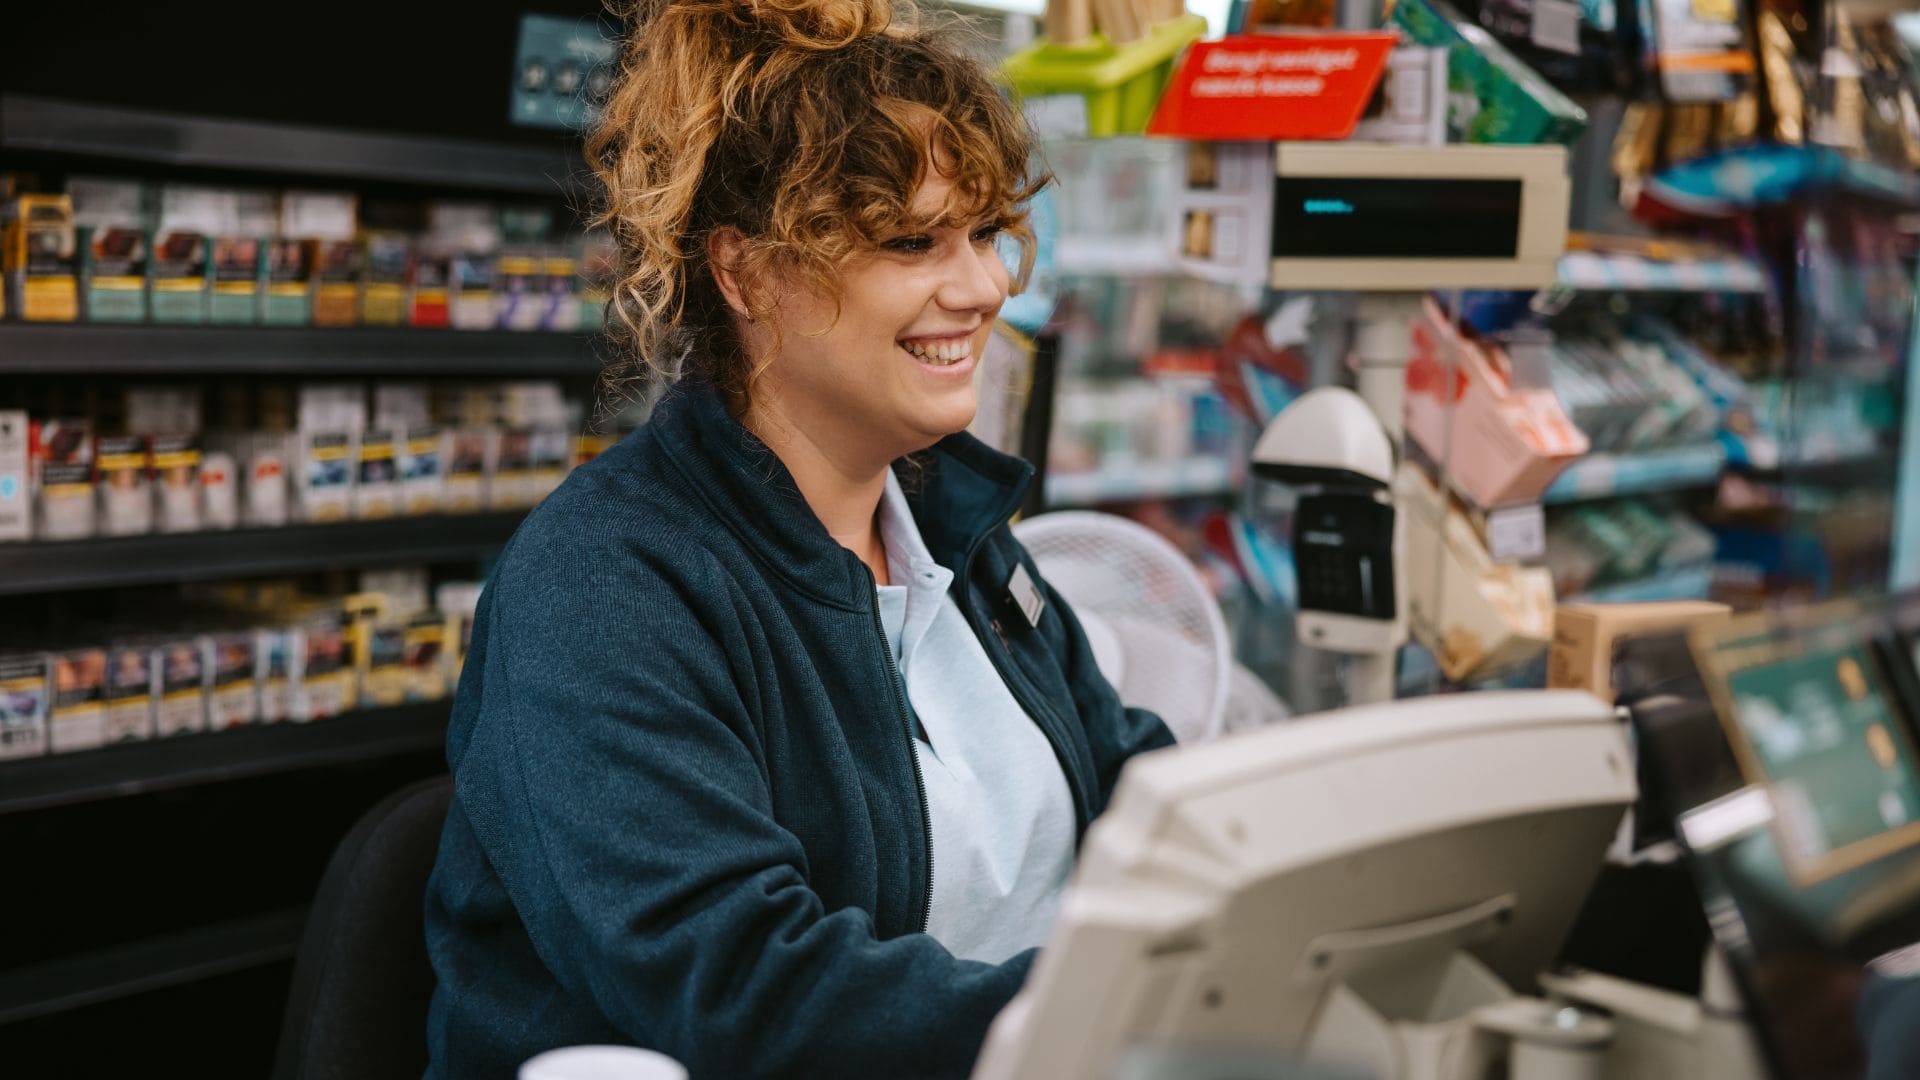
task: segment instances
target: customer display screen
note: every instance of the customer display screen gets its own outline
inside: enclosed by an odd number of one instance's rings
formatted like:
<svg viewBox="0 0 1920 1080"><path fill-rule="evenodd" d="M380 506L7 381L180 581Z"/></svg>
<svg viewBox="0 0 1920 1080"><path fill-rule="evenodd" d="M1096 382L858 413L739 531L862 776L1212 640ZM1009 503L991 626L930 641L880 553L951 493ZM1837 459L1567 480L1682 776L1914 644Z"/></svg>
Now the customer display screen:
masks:
<svg viewBox="0 0 1920 1080"><path fill-rule="evenodd" d="M1303 177L1282 176L1276 180L1272 254L1277 258L1379 258L1512 259L1518 254L1523 184L1518 180Z"/></svg>
<svg viewBox="0 0 1920 1080"><path fill-rule="evenodd" d="M1920 982L1895 976L1905 965L1892 960L1920 941L1920 763L1910 720L1913 704L1895 688L1914 685L1908 651L1894 647L1883 615L1843 604L1803 613L1771 613L1737 618L1693 640L1697 692L1673 686L1633 707L1650 804L1666 809L1684 846L1712 928L1747 996L1752 1016L1778 1076L1865 1077L1890 1045L1880 1038L1920 1004ZM1697 708L1672 704L1695 699Z"/></svg>

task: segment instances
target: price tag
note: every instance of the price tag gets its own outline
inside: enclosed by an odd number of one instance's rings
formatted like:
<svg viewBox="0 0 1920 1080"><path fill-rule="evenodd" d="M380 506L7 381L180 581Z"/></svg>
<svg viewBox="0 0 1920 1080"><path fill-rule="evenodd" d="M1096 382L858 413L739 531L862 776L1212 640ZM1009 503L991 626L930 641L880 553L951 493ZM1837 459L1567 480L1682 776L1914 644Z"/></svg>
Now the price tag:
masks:
<svg viewBox="0 0 1920 1080"><path fill-rule="evenodd" d="M1578 55L1580 51L1580 26L1582 14L1580 5L1569 0L1534 0L1530 38L1533 44L1541 48L1570 55Z"/></svg>
<svg viewBox="0 0 1920 1080"><path fill-rule="evenodd" d="M1496 562L1507 562L1535 560L1544 556L1546 543L1543 507L1538 503L1496 509L1489 513L1487 521L1489 553Z"/></svg>

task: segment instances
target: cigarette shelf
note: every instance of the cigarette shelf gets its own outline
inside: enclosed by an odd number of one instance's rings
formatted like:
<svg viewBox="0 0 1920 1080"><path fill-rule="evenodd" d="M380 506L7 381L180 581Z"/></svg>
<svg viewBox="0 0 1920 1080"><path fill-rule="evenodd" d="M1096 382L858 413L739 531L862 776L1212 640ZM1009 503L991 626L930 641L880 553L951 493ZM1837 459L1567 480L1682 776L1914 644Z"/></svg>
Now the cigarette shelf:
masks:
<svg viewBox="0 0 1920 1080"><path fill-rule="evenodd" d="M68 590L220 579L353 567L462 561L488 557L503 545L525 515L519 510L473 514L408 517L276 528L0 544L0 596L40 594Z"/></svg>
<svg viewBox="0 0 1920 1080"><path fill-rule="evenodd" d="M558 197L584 192L586 167L576 142L557 138L523 143L445 138L190 115L17 94L0 94L0 151L14 157L38 155L95 162L299 177L306 184L329 180L401 184L431 189Z"/></svg>
<svg viewBox="0 0 1920 1080"><path fill-rule="evenodd" d="M0 323L0 375L135 374L158 376L205 374L327 375L592 376L600 367L595 334L359 327L206 326Z"/></svg>
<svg viewBox="0 0 1920 1080"><path fill-rule="evenodd" d="M439 701L353 711L321 721L248 726L225 731L122 744L93 750L0 761L0 816L321 767L384 759L406 754L432 752L444 744L449 702Z"/></svg>
<svg viewBox="0 0 1920 1080"><path fill-rule="evenodd" d="M0 1025L46 1016L290 959L296 951L308 915L305 907L294 907L105 948L0 973Z"/></svg>

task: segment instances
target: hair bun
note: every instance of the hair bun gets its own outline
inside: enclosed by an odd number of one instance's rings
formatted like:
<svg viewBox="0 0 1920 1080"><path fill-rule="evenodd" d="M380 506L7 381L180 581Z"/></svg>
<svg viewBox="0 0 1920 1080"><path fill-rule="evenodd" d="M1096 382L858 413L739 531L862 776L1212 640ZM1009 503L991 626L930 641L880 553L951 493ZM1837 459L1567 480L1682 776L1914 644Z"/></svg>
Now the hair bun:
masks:
<svg viewBox="0 0 1920 1080"><path fill-rule="evenodd" d="M891 0L733 0L737 9L771 36L790 46L809 49L832 49L844 46L863 37L884 33L893 21L894 10Z"/></svg>

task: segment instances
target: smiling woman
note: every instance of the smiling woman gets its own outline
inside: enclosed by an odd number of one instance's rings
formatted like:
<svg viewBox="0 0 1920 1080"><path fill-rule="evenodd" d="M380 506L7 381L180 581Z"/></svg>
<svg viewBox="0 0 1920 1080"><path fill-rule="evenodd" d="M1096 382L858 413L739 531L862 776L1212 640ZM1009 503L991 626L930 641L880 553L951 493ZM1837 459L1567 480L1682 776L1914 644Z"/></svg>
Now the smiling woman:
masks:
<svg viewBox="0 0 1920 1080"><path fill-rule="evenodd" d="M1156 716L1120 706L1074 617L1006 527L1033 470L971 438L974 370L997 313L1033 258L1024 202L1038 189L1026 125L977 64L883 0L651 0L636 10L618 84L589 147L621 258L610 322L624 351L611 387L642 385L659 400L646 426L578 470L530 516L501 557L480 604L447 740L455 789L426 908L437 987L428 1033L433 1077L509 1077L520 1062L557 1045L624 1042L668 1052L701 1076L957 1076L966 1073L993 1017L1020 985L1055 917L1079 836L1106 804L1125 759L1172 740ZM1018 273L998 253L1004 236L1026 251Z"/></svg>

